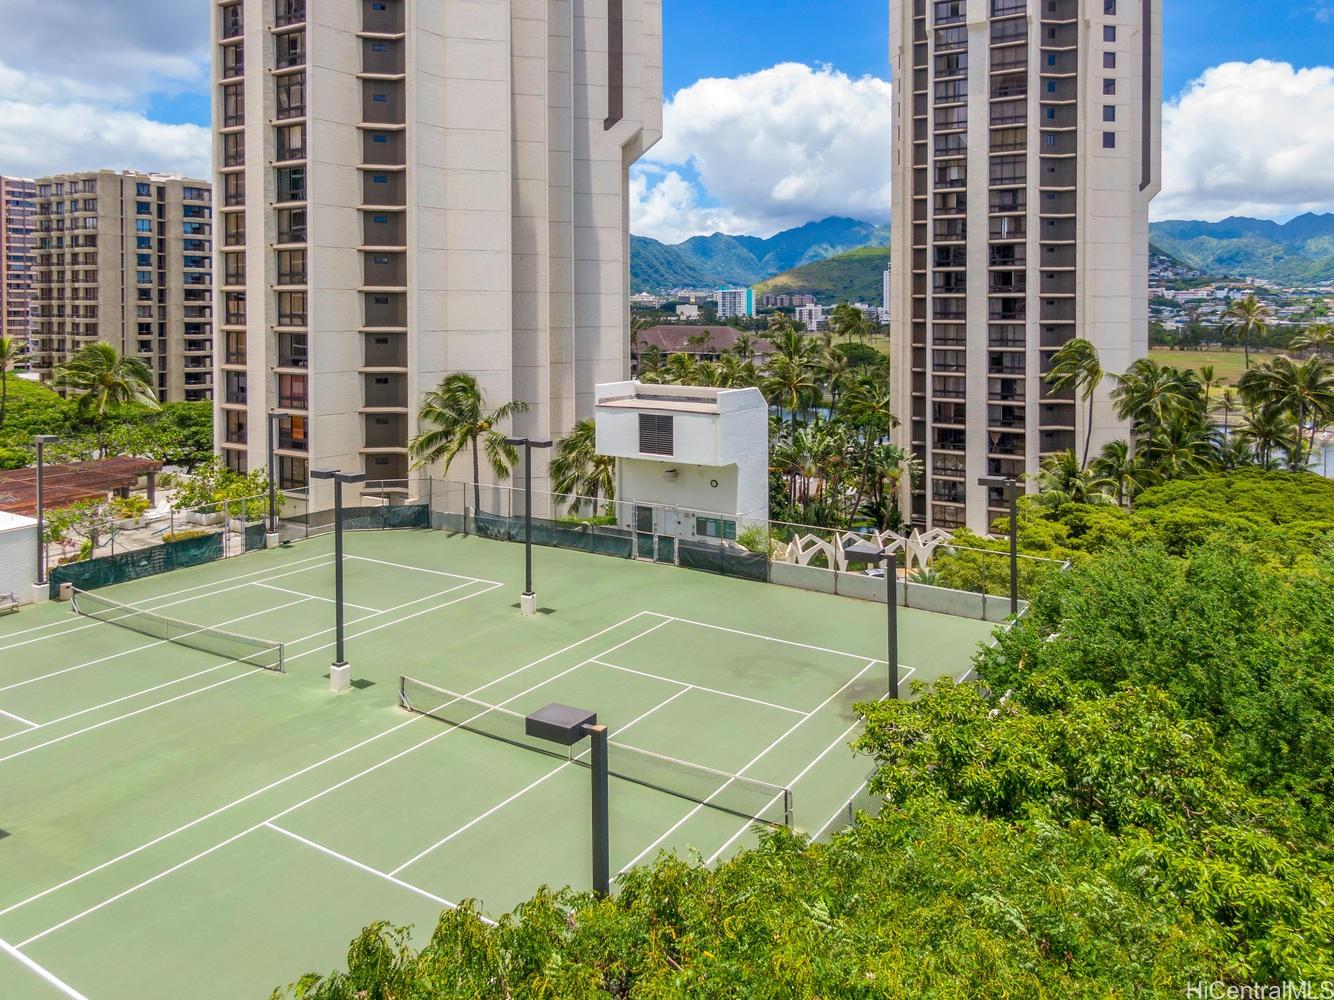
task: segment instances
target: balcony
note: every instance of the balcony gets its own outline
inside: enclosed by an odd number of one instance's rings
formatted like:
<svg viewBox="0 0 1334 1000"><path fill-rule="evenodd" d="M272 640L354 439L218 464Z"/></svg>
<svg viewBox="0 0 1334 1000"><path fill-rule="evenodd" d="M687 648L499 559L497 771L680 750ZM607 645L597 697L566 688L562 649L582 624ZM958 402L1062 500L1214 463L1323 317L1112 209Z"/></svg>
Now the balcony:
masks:
<svg viewBox="0 0 1334 1000"><path fill-rule="evenodd" d="M1026 238L1026 220L1024 216L1002 216L989 219L989 239L994 240L1020 240Z"/></svg>
<svg viewBox="0 0 1334 1000"><path fill-rule="evenodd" d="M406 179L402 172L381 172L369 171L363 175L363 205L370 206L402 207L406 205Z"/></svg>
<svg viewBox="0 0 1334 1000"><path fill-rule="evenodd" d="M365 376L363 409L407 409L407 384L404 376L387 374Z"/></svg>
<svg viewBox="0 0 1334 1000"><path fill-rule="evenodd" d="M369 449L396 448L406 448L408 441L407 416L400 414L369 414L365 416L364 433L364 446Z"/></svg>
<svg viewBox="0 0 1334 1000"><path fill-rule="evenodd" d="M1024 271L1001 270L990 274L988 284L988 293L994 295L1022 295L1026 293L1026 275Z"/></svg>
<svg viewBox="0 0 1334 1000"><path fill-rule="evenodd" d="M302 23L306 20L306 0L277 0L275 15L275 26L281 28Z"/></svg>
<svg viewBox="0 0 1334 1000"><path fill-rule="evenodd" d="M362 72L366 74L386 76L399 76L405 73L404 43L400 40L362 39Z"/></svg>
<svg viewBox="0 0 1334 1000"><path fill-rule="evenodd" d="M364 367L371 369L407 369L407 348L406 337L400 334L367 334L364 338Z"/></svg>
<svg viewBox="0 0 1334 1000"><path fill-rule="evenodd" d="M1024 322L1026 318L1026 301L1021 298L998 298L989 300L988 305L989 310L988 314L991 321L1006 322Z"/></svg>
<svg viewBox="0 0 1334 1000"><path fill-rule="evenodd" d="M989 266L993 268L1023 268L1026 264L1026 247L1022 244L1000 244L989 247Z"/></svg>
<svg viewBox="0 0 1334 1000"><path fill-rule="evenodd" d="M989 353L987 373L991 375L1013 375L1022 376L1026 373L1025 355L1019 352L999 351L994 351Z"/></svg>
<svg viewBox="0 0 1334 1000"><path fill-rule="evenodd" d="M1007 432L988 432L988 454L997 456L1020 457L1025 456L1025 435Z"/></svg>
<svg viewBox="0 0 1334 1000"><path fill-rule="evenodd" d="M277 368L304 370L308 367L308 338L306 334L300 334L283 333L277 335Z"/></svg>
<svg viewBox="0 0 1334 1000"><path fill-rule="evenodd" d="M371 0L362 0L361 6L362 14L362 32L376 34L401 34L404 30L404 0L382 0L378 3Z"/></svg>

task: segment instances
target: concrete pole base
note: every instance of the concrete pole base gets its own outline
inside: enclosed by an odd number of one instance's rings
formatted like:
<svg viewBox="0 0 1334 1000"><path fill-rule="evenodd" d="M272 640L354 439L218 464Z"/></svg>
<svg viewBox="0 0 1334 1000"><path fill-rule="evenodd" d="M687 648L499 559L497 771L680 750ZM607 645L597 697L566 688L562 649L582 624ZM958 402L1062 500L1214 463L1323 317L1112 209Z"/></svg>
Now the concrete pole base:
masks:
<svg viewBox="0 0 1334 1000"><path fill-rule="evenodd" d="M330 669L330 688L333 693L344 693L350 689L350 665L346 663L334 663Z"/></svg>
<svg viewBox="0 0 1334 1000"><path fill-rule="evenodd" d="M277 532L265 533L265 549L273 549L279 547L280 543L280 536Z"/></svg>
<svg viewBox="0 0 1334 1000"><path fill-rule="evenodd" d="M45 603L49 600L50 588L48 583L33 583L31 591L32 598L32 602L39 605Z"/></svg>
<svg viewBox="0 0 1334 1000"><path fill-rule="evenodd" d="M521 613L525 616L532 616L536 614L537 608L537 599L535 593L524 593L521 597L520 605L521 609Z"/></svg>

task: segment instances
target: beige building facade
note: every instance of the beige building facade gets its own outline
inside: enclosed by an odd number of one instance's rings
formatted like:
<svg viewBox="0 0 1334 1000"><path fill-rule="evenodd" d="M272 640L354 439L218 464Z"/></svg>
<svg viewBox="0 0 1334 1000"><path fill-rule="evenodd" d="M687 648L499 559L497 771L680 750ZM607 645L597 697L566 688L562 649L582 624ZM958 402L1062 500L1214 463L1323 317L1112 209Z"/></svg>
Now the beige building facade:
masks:
<svg viewBox="0 0 1334 1000"><path fill-rule="evenodd" d="M84 345L98 340L114 345L124 356L142 359L151 369L160 401L202 401L211 398L213 371L212 205L210 183L176 176L104 170L39 178L35 181L36 268L33 286L29 364L45 380Z"/></svg>
<svg viewBox="0 0 1334 1000"><path fill-rule="evenodd" d="M981 477L1020 477L1037 471L1044 457L1067 450L1081 451L1088 428L1087 407L1070 391L1055 393L1042 380L1057 349L1075 337L1094 343L1106 371L1119 372L1148 352L1148 208L1161 183L1162 12L1160 0L892 0L891 53L894 75L892 232L893 395L900 424L897 441L922 460L923 480L905 491L915 525L983 531L1006 510L1003 490L978 484ZM1108 379L1094 397L1091 448L1128 433L1110 404Z"/></svg>
<svg viewBox="0 0 1334 1000"><path fill-rule="evenodd" d="M473 373L492 407L519 398L532 406L512 430L537 437L559 437L594 409L596 384L621 380L628 374L628 167L661 136L661 32L658 0L444 0L432 4L393 0L227 0L214 5L215 157L218 196L218 444L233 469L261 468L267 461L267 422L274 419L278 477L282 487L305 487L312 467L366 473L370 491L393 497L415 476L408 453L421 397L450 372Z"/></svg>

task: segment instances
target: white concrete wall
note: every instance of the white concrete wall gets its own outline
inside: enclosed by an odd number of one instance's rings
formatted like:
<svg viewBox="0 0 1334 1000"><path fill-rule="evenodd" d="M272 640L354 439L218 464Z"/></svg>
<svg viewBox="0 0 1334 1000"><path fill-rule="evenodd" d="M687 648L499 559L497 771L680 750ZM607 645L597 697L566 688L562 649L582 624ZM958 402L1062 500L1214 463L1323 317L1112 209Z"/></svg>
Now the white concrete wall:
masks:
<svg viewBox="0 0 1334 1000"><path fill-rule="evenodd" d="M36 567L37 521L32 518L0 512L0 595L12 593L23 603L30 602L32 595L31 588L37 578Z"/></svg>

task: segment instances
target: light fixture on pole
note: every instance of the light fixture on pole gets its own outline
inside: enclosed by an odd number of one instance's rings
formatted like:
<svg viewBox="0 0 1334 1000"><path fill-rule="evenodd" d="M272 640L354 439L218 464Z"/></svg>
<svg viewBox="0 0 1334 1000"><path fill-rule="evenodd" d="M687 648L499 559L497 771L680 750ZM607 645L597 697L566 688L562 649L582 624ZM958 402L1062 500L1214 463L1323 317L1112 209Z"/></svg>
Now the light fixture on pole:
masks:
<svg viewBox="0 0 1334 1000"><path fill-rule="evenodd" d="M267 415L268 475L268 524L265 542L267 548L277 547L279 539L276 493L276 442L278 434L276 426L282 415L278 412L270 410Z"/></svg>
<svg viewBox="0 0 1334 1000"><path fill-rule="evenodd" d="M350 686L350 667L345 658L344 643L344 604L342 488L343 484L357 484L366 481L365 473L345 473L338 470L311 470L310 477L316 480L332 481L334 485L335 585L336 625L336 655L330 671L331 689L335 692L345 692Z"/></svg>
<svg viewBox="0 0 1334 1000"><path fill-rule="evenodd" d="M532 449L550 449L554 443L549 440L535 440L525 438L507 438L506 443L512 446L522 446L524 450L525 480L524 492L525 500L525 589L521 597L521 611L526 617L536 613L537 604L533 583L532 562Z"/></svg>
<svg viewBox="0 0 1334 1000"><path fill-rule="evenodd" d="M1013 477L983 477L978 480L978 484L985 487L1004 490L1009 512L1010 572L1010 613L1014 616L1018 616L1018 544L1017 540L1018 524L1018 500L1024 491L1023 481Z"/></svg>
<svg viewBox="0 0 1334 1000"><path fill-rule="evenodd" d="M36 435L34 439L36 450L36 497L37 541L36 582L33 588L34 599L38 602L46 600L49 595L46 572L45 508L44 485L44 446L58 442L58 437L54 435Z"/></svg>
<svg viewBox="0 0 1334 1000"><path fill-rule="evenodd" d="M590 740L591 752L592 885L595 893L606 897L610 891L608 728L604 725L598 725L596 713L559 704L551 704L525 718L525 731L528 736L572 748L586 737Z"/></svg>
<svg viewBox="0 0 1334 1000"><path fill-rule="evenodd" d="M870 565L883 564L887 588L887 636L888 688L889 698L899 699L898 663L897 578L897 561L895 553L865 541L854 541L850 538L845 541L844 552L848 561Z"/></svg>

